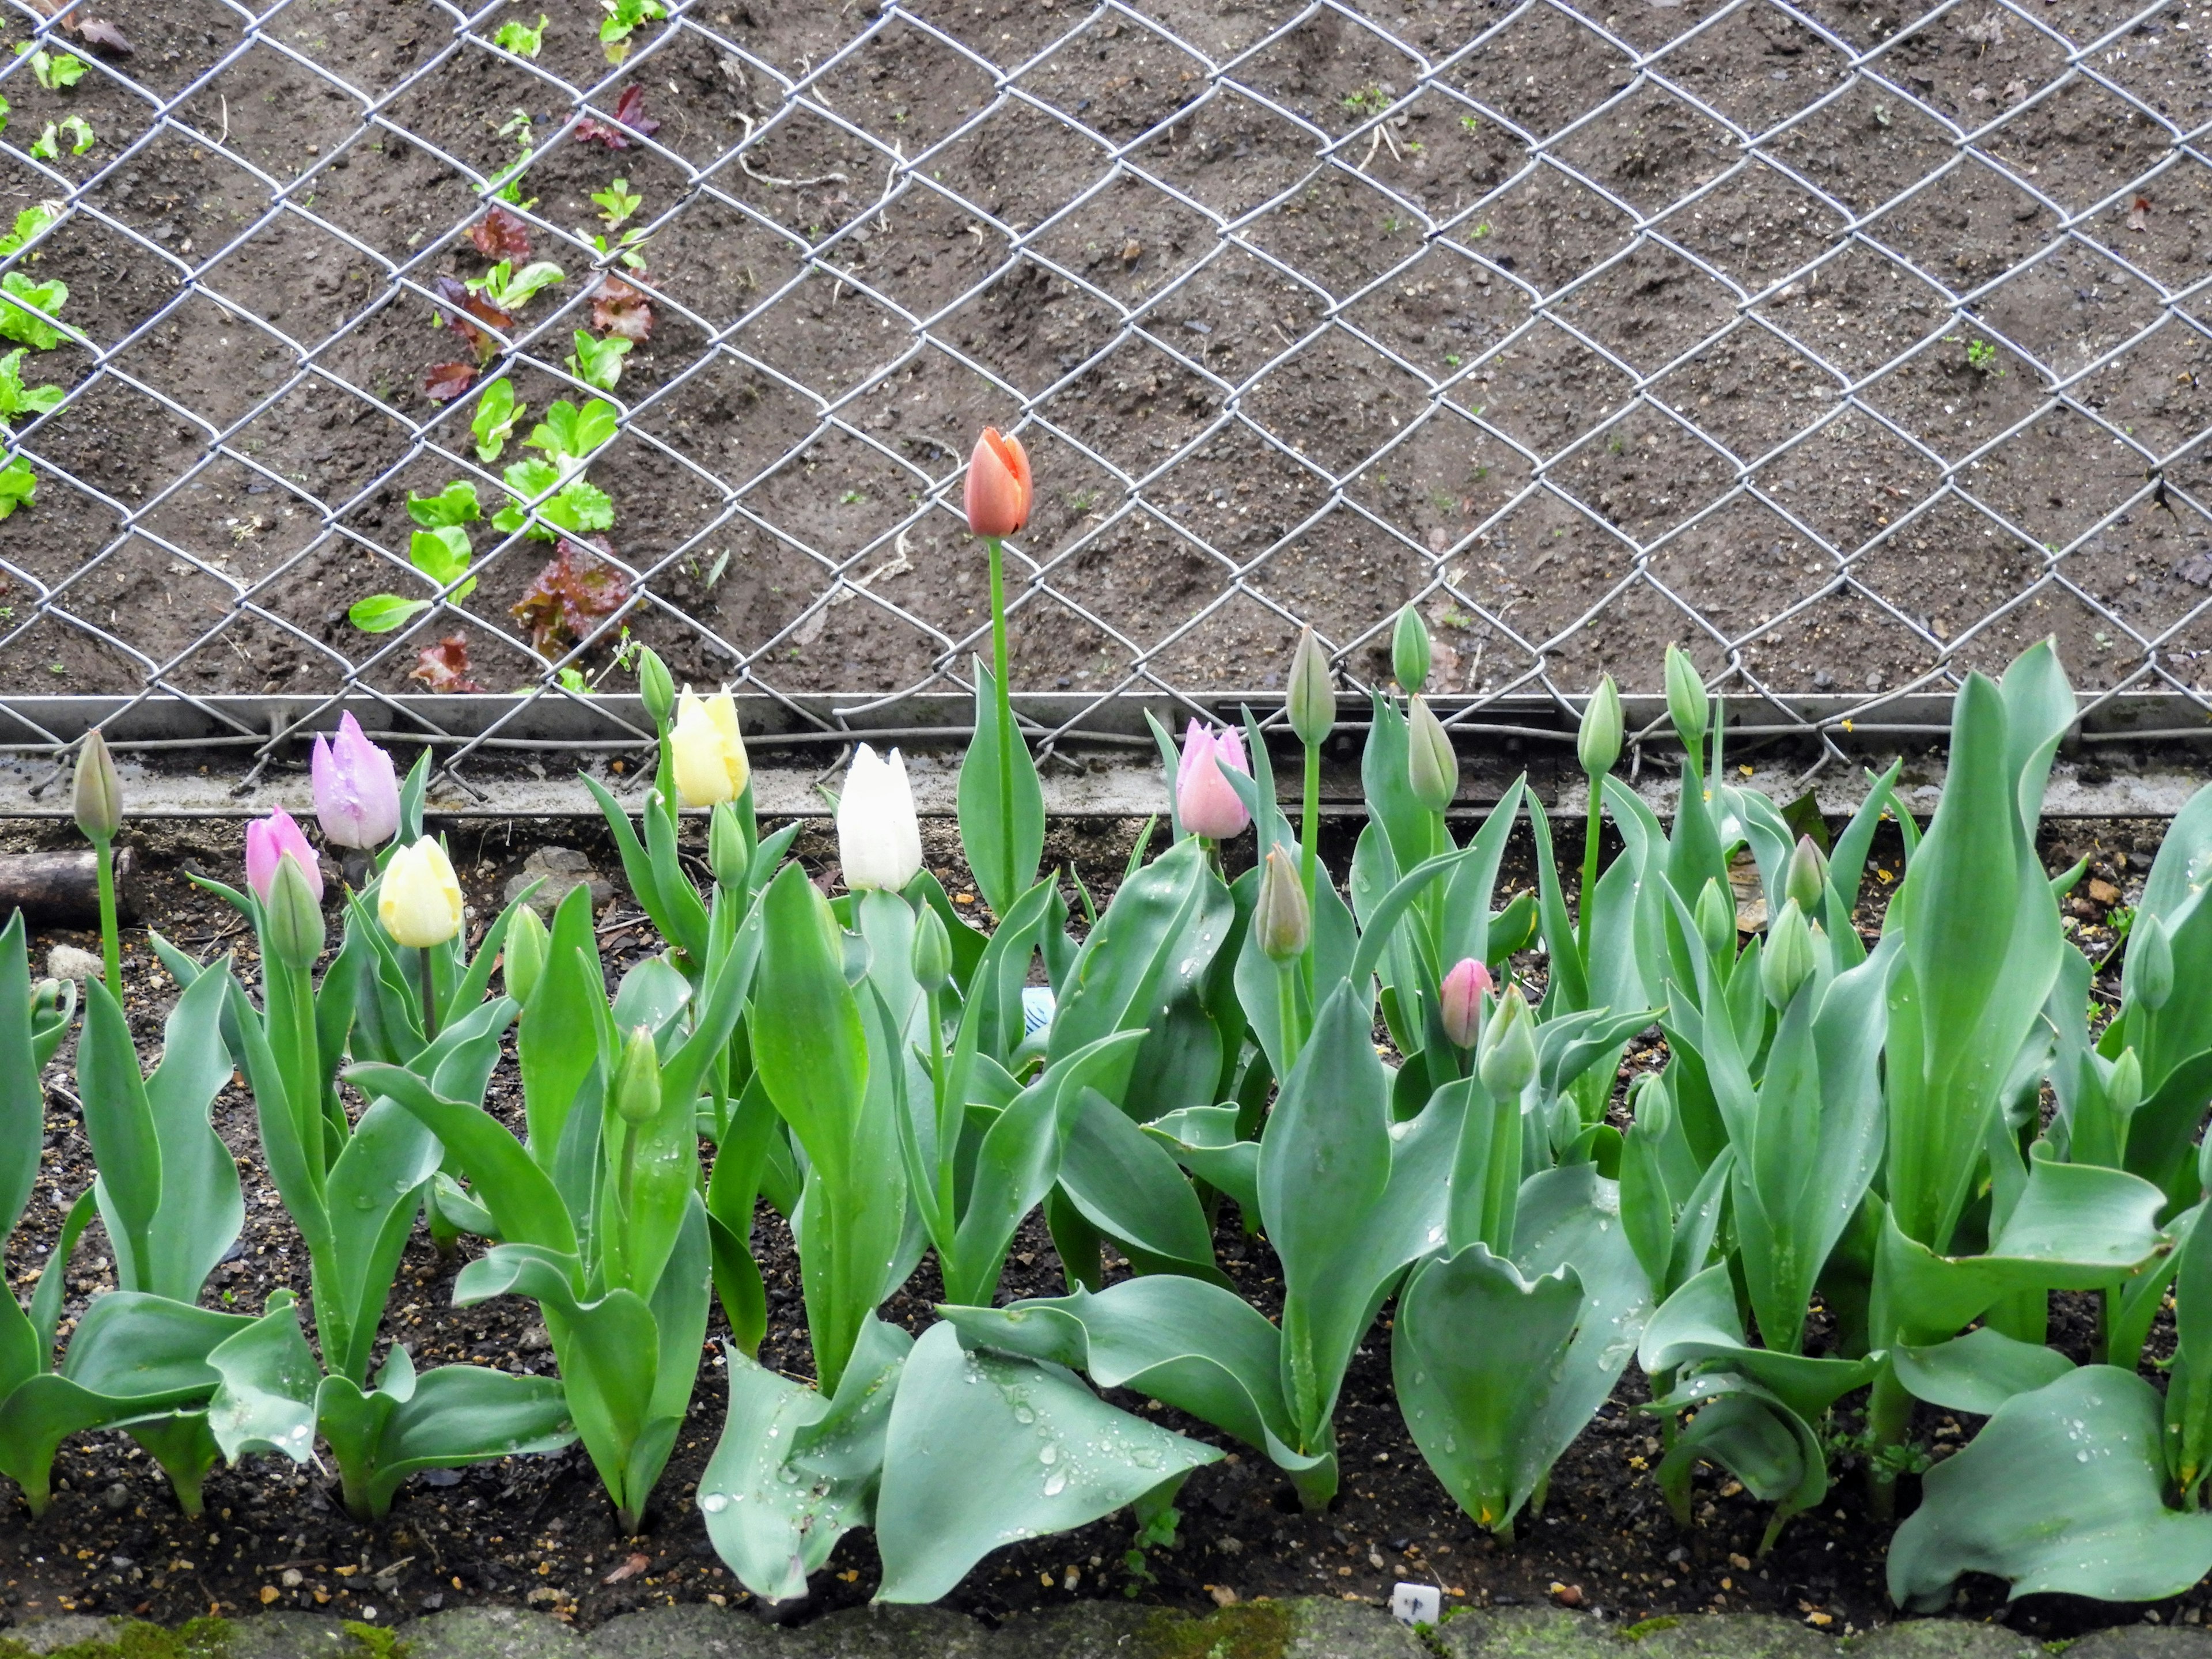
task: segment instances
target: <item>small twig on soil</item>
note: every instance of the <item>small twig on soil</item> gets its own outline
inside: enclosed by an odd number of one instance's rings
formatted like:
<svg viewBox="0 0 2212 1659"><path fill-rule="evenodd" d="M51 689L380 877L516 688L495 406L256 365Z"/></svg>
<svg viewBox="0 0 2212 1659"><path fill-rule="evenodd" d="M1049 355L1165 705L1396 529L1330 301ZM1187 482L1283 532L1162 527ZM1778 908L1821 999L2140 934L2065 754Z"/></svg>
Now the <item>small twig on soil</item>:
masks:
<svg viewBox="0 0 2212 1659"><path fill-rule="evenodd" d="M741 168L750 178L774 187L802 188L833 182L848 183L848 176L842 172L831 172L811 178L797 179L780 178L762 173L753 167L741 147L737 158ZM750 143L756 125L752 118L743 112L733 112L744 128L744 142Z"/></svg>

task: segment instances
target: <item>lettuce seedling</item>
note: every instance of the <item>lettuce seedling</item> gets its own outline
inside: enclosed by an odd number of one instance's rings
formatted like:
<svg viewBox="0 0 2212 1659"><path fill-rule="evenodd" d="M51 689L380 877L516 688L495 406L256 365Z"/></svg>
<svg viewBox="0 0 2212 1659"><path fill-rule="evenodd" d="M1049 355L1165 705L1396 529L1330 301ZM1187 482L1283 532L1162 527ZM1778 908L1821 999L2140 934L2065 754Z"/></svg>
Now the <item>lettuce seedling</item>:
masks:
<svg viewBox="0 0 2212 1659"><path fill-rule="evenodd" d="M548 408L544 420L533 428L525 441L526 447L539 449L560 463L564 477L580 470L584 462L617 435L617 420L614 406L602 399L593 398L580 409L565 400L556 400Z"/></svg>
<svg viewBox="0 0 2212 1659"><path fill-rule="evenodd" d="M434 364L427 371L423 387L424 394L434 403L449 403L465 392L475 379L477 366L463 361L451 361Z"/></svg>
<svg viewBox="0 0 2212 1659"><path fill-rule="evenodd" d="M485 688L473 679L465 635L456 634L444 638L418 652L416 667L410 670L408 677L422 682L432 693L481 693Z"/></svg>
<svg viewBox="0 0 2212 1659"><path fill-rule="evenodd" d="M579 140L599 143L612 151L629 148L633 137L651 137L661 124L642 113L643 88L633 83L618 95L612 125L588 117L579 123L575 131Z"/></svg>
<svg viewBox="0 0 2212 1659"><path fill-rule="evenodd" d="M484 216L467 232L471 242L489 260L527 261L531 252L527 224L514 213L495 203L488 209Z"/></svg>
<svg viewBox="0 0 2212 1659"><path fill-rule="evenodd" d="M607 276L592 299L592 326L603 334L617 336L629 342L641 343L650 337L654 317L644 294L636 287L617 277Z"/></svg>
<svg viewBox="0 0 2212 1659"><path fill-rule="evenodd" d="M468 291L510 317L520 311L538 291L566 279L562 268L547 260L525 264L519 271L513 269L511 262L502 259L480 277L466 279L464 285Z"/></svg>
<svg viewBox="0 0 2212 1659"><path fill-rule="evenodd" d="M600 0L609 16L600 27L599 35L605 53L610 64L621 64L629 52L628 36L647 21L665 18L667 10L660 0Z"/></svg>
<svg viewBox="0 0 2212 1659"><path fill-rule="evenodd" d="M486 463L496 461L527 406L516 401L511 382L503 377L489 384L482 393L471 426L479 459Z"/></svg>
<svg viewBox="0 0 2212 1659"><path fill-rule="evenodd" d="M433 327L453 326L472 349L479 365L488 362L500 350L500 340L476 323L502 331L512 329L515 319L480 295L473 294L461 283L450 276L441 276L433 279L433 287L450 310L434 313Z"/></svg>
<svg viewBox="0 0 2212 1659"><path fill-rule="evenodd" d="M69 297L68 285L58 279L36 283L18 270L0 275L0 336L42 351L53 349L64 342L64 327L53 320Z"/></svg>
<svg viewBox="0 0 2212 1659"><path fill-rule="evenodd" d="M526 529L532 539L554 539L556 532L575 534L609 529L613 522L611 497L579 476L562 484L561 469L552 462L532 459L513 463L504 471L505 483L514 498L493 518L494 528L506 535Z"/></svg>
<svg viewBox="0 0 2212 1659"><path fill-rule="evenodd" d="M532 648L550 659L564 641L580 641L590 635L596 622L619 611L631 598L630 584L618 566L611 562L613 550L605 537L595 535L580 543L565 537L557 540L555 557L545 564L510 611L517 622L530 627Z"/></svg>
<svg viewBox="0 0 2212 1659"><path fill-rule="evenodd" d="M27 349L20 347L0 359L0 421L11 420L19 416L46 413L59 404L66 392L60 386L26 386L20 377L20 365Z"/></svg>
<svg viewBox="0 0 2212 1659"><path fill-rule="evenodd" d="M50 199L20 210L16 216L11 231L0 237L0 258L13 256L59 221L64 210L64 204ZM4 100L0 100L0 131L4 129L7 106Z"/></svg>
<svg viewBox="0 0 2212 1659"><path fill-rule="evenodd" d="M30 154L36 159L52 160L59 155L62 140L68 140L71 154L82 155L98 142L94 131L80 116L69 115L58 123L47 123L40 137L29 145Z"/></svg>
<svg viewBox="0 0 2212 1659"><path fill-rule="evenodd" d="M31 69L40 85L47 91L56 91L76 84L86 73L87 66L82 60L70 53L50 54L33 43L26 42L16 45L17 57L28 57Z"/></svg>
<svg viewBox="0 0 2212 1659"><path fill-rule="evenodd" d="M463 580L473 555L465 525L479 520L483 514L474 484L466 480L453 482L435 495L420 496L410 494L407 505L410 516L418 527L410 537L410 559L414 567L442 588L459 582L449 599L457 605L465 601L477 586L474 577ZM432 605L432 601L406 599L388 593L367 597L349 608L349 620L362 631L374 634L392 631Z"/></svg>
<svg viewBox="0 0 2212 1659"><path fill-rule="evenodd" d="M0 469L0 520L5 520L19 505L27 506L33 503L37 481L36 475L27 461L19 455Z"/></svg>
<svg viewBox="0 0 2212 1659"><path fill-rule="evenodd" d="M514 137L519 148L516 160L487 185L486 194L525 212L535 205L536 198L522 199L519 179L534 155L534 132L531 118L525 111L518 110L498 129L497 137Z"/></svg>
<svg viewBox="0 0 2212 1659"><path fill-rule="evenodd" d="M601 208L600 219L611 229L618 228L637 212L642 203L641 196L629 190L626 179L617 176L605 191L592 193L589 199Z"/></svg>
<svg viewBox="0 0 2212 1659"><path fill-rule="evenodd" d="M495 33L494 44L501 50L533 60L538 57L549 19L542 13L534 27L515 20L503 23Z"/></svg>
<svg viewBox="0 0 2212 1659"><path fill-rule="evenodd" d="M574 332L574 353L564 361L570 372L588 385L600 391L613 391L618 380L623 360L635 343L629 338L613 336L600 341L580 329Z"/></svg>

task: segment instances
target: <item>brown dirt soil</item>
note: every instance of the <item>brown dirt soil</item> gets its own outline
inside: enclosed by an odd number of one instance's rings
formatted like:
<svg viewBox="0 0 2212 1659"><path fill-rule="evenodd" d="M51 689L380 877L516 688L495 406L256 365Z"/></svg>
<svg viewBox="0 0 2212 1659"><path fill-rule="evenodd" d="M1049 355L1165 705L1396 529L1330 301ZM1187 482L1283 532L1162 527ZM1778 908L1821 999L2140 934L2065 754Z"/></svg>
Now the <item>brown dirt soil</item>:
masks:
<svg viewBox="0 0 2212 1659"><path fill-rule="evenodd" d="M1390 1386L1387 1310L1347 1376L1339 1416L1345 1489L1328 1513L1305 1515L1273 1468L1239 1448L1188 1483L1178 1542L1130 1569L1126 1516L993 1553L949 1600L983 1618L1085 1596L1127 1596L1204 1609L1225 1598L1330 1592L1376 1601L1400 1577L1441 1583L1455 1601L1504 1605L1559 1597L1624 1621L1716 1608L1795 1613L1837 1635L1893 1617L1881 1593L1884 1529L1866 1513L1856 1458L1839 1451L1830 1501L1790 1524L1771 1554L1753 1559L1765 1512L1719 1471L1699 1469L1692 1528L1678 1528L1651 1481L1658 1432L1634 1370L1554 1471L1547 1504L1504 1542L1476 1529L1427 1472L1405 1431ZM123 1436L80 1436L62 1449L52 1509L33 1523L11 1496L0 1504L0 1621L58 1611L133 1612L163 1619L298 1604L386 1622L436 1607L526 1600L587 1624L662 1599L747 1598L716 1561L691 1501L724 1410L712 1358L641 1536L624 1540L581 1449L419 1477L403 1487L386 1524L365 1529L347 1519L323 1470L265 1458L210 1475L203 1522L181 1516L159 1471ZM386 1313L386 1339L406 1341L418 1366L458 1359L543 1374L553 1365L542 1328L526 1304L448 1306L454 1261L443 1261L418 1230ZM192 872L234 876L242 854L239 826L213 821L140 835L145 915L196 954L233 949L251 981L252 942L228 907L189 884ZM234 1082L217 1100L215 1123L240 1160L249 1219L236 1257L216 1270L207 1294L224 1306L255 1313L275 1287L307 1291L305 1255L259 1166L250 1097ZM90 1170L65 1053L52 1072L47 1163L28 1216L8 1249L8 1279L26 1288ZM544 843L578 847L604 871L617 868L599 825L573 821L455 825L453 848L480 927L527 853ZM784 1221L763 1203L756 1241L769 1288L770 1328L761 1358L794 1376L811 1375L795 1258ZM2051 868L2088 855L2093 875L2131 901L2156 847L2156 823L2069 825L2045 837ZM2005 1615L2021 1628L2054 1638L2145 1614L2196 1621L2212 1596L2198 1590L2157 1609L2035 1596ZM1055 823L1046 857L1079 872L1103 904L1123 871L1133 823ZM154 1046L175 988L151 961L142 926L125 932L126 1004L143 1047ZM1221 1265L1255 1306L1277 1310L1276 1266L1264 1239L1246 1236L1231 1205L1216 1237ZM807 1613L865 1601L877 1579L873 1546L865 1532L845 1540L817 1583ZM1048 1234L1033 1217L1011 1257L1001 1299L1061 1293L1062 1280ZM633 903L618 890L599 930L609 962L626 969L653 942ZM69 1317L113 1280L97 1221L70 1265ZM2081 947L2101 957L2114 942L2110 902L2076 899L2066 921ZM936 1271L929 1261L883 1311L913 1330L930 1322ZM1978 1422L1922 1409L1915 1436L1935 1458L1970 1439ZM956 896L972 895L948 826L929 825L928 856ZM2082 1358L2092 1334L2088 1310L2057 1297L2051 1340ZM1876 927L1899 849L1878 844L1861 925ZM0 824L0 851L69 842L54 826ZM834 879L834 842L818 823L802 834L799 852L824 879ZM511 1052L495 1076L488 1103L512 1122L521 1115ZM1960 1592L1962 1613L1999 1615L2002 1587L1977 1578ZM1510 853L1503 889L1528 885L1533 868L1524 841ZM53 944L97 945L89 935L52 932L36 937L34 966ZM1632 1051L1625 1075L1664 1063L1656 1040ZM1163 1411L1175 1429L1219 1443L1207 1426Z"/></svg>
<svg viewBox="0 0 2212 1659"><path fill-rule="evenodd" d="M2037 100L2079 46L2132 15L2118 0L2047 0L2028 22L1969 5L1922 27L1866 0L1810 0L1803 15L1889 78L1834 93L1843 54L1803 21L1710 0L1525 10L1330 167L1313 156L1412 88L1406 41L1436 61L1509 15L1497 0L1414 0L1300 22L1291 1L1151 0L1156 29L1062 6L921 0L784 101L775 76L808 75L878 23L872 8L793 0L703 0L647 31L592 108L637 85L667 155L559 137L574 86L609 76L585 9L562 9L533 66L491 52L492 14L453 49L440 15L403 0L300 0L252 40L216 0L163 0L131 10L137 52L57 93L10 78L17 129L79 112L101 143L39 169L0 155L0 187L21 200L85 192L27 270L71 285L66 317L111 355L33 354L25 374L77 394L31 431L40 494L0 529L0 691L335 692L349 679L400 692L420 645L462 631L481 684L503 690L546 672L509 616L546 550L477 531L479 589L404 635L362 636L344 609L371 592L428 592L407 565L406 496L466 475L468 406L428 404L422 375L459 344L432 326L434 279L479 275L472 182L514 161L515 111L544 139L523 181L568 282L526 310L514 386L533 415L570 389L553 373L590 317L592 196L619 175L642 198L657 325L620 381L635 418L592 471L615 501L614 546L656 601L631 621L682 675L799 690L890 690L961 660L982 623L983 557L950 510L897 533L919 491L1024 397L1041 494L1017 558L1016 683L1025 689L1111 689L1133 665L1187 688L1267 688L1304 617L1334 641L1358 640L1420 592L1443 640L1436 690L1499 690L1542 662L1565 683L1656 684L1663 641L1695 639L1709 668L1726 656L1682 607L1734 641L1847 578L1745 649L1746 669L1778 690L1893 690L1934 670L1944 647L2008 597L2045 585L1958 652L1984 668L2055 631L2081 685L2110 685L2206 598L2202 453L2180 454L2209 424L2198 300L2161 307L2211 257L2212 173L2186 163L2069 229L1994 160L2073 213L2091 208L2166 153L2153 122L2085 78ZM2185 128L2207 106L2208 70L2181 8L2110 42L2098 72ZM2212 621L2191 619L2163 647L2176 677L2194 684ZM2043 365L2070 376L2135 337L2039 419ZM2148 456L2171 459L2169 502L2117 512L2144 483ZM1217 88L1182 40L1222 58L1267 41ZM2003 124L1962 154L1937 118ZM836 572L871 584L834 609L811 611ZM1741 173L1739 143L1715 114L1769 137ZM167 128L148 129L149 100L190 89ZM1052 46L1002 104L992 79ZM1635 94L1585 120L1670 41ZM1935 283L1981 293L1963 324ZM1838 388L1902 357L1843 409ZM898 156L928 164L886 202ZM1847 229L1948 162L1928 189ZM1528 301L1583 279L1540 317Z"/></svg>

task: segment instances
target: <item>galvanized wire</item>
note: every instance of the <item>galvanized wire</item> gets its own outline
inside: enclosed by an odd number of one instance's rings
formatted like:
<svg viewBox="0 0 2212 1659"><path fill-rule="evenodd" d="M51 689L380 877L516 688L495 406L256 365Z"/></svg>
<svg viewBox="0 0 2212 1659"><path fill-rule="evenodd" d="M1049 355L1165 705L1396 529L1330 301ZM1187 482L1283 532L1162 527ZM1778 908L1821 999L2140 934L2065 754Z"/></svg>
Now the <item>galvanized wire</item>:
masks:
<svg viewBox="0 0 2212 1659"><path fill-rule="evenodd" d="M467 405L386 394L347 378L343 349L407 297L439 305L434 270L499 179L406 125L417 94L461 87L489 53L530 76L564 113L533 154L609 119L622 87L649 78L656 58L703 40L756 109L741 143L704 164L634 132L630 143L681 175L684 189L647 226L649 231L711 203L775 240L788 261L736 316L692 311L682 297L653 291L663 319L680 319L705 343L649 389L625 384L619 428L659 476L697 490L712 510L657 558L612 556L633 586L629 605L555 659L541 661L533 693L445 745L447 769L543 730L544 700L588 696L562 673L603 659L624 624L650 618L702 637L733 684L782 701L797 725L823 732L885 727L883 711L915 694L965 689L969 653L985 647L986 623L953 631L873 585L913 535L947 531L959 514L963 455L944 444L925 455L885 441L857 412L906 368L939 356L995 388L1006 427L1096 466L1119 497L1059 541L1032 535L1008 544L1016 618L1065 609L1110 644L1116 672L1048 715L1024 711L1047 745L1084 726L1092 708L1131 691L1212 707L1221 687L1179 684L1168 665L1234 607L1305 621L1263 580L1273 562L1328 519L1353 520L1422 574L1407 597L1495 641L1506 666L1454 705L1455 722L1481 727L1527 708L1532 694L1566 714L1588 687L1564 683L1561 653L1586 627L1656 597L1717 670L1717 684L1763 699L1760 728L1830 736L1890 705L1957 685L1980 637L2042 600L2078 605L2119 643L2100 698L2178 693L2183 721L2212 708L2175 653L2212 599L2140 628L2078 575L2080 554L2132 515L2164 510L2199 536L2212 515L2181 477L2212 428L2198 424L2162 448L2113 419L2091 393L2161 330L2201 342L2209 272L2198 280L2134 258L2099 222L2171 199L2208 160L2204 122L2184 123L2164 106L2207 108L2203 53L2188 45L2185 5L2135 8L2069 35L2039 0L1971 0L1985 37L1994 24L2046 55L2045 72L1988 101L1988 119L1954 116L1915 77L1915 55L1971 1L1940 1L1876 25L1869 44L1813 0L1717 0L1642 46L1596 0L1499 0L1443 14L1445 36L1425 51L1401 33L1416 7L1289 4L1215 51L1182 15L1121 0L1076 9L1019 62L994 56L983 9L894 1L836 13L842 42L818 62L781 65L756 52L708 0L673 0L620 64L584 85L490 43L521 12L420 0L439 39L381 91L370 92L301 44L305 0L205 0L237 33L186 84L164 94L127 58L85 50L65 33L83 1L58 20L9 0L51 50L78 51L92 76L137 100L136 131L106 132L88 173L30 155L20 124L0 145L64 209L54 228L0 267L61 276L30 263L71 218L88 222L174 276L175 290L118 338L82 340L85 369L53 413L17 419L4 450L112 514L116 529L76 569L41 577L16 550L38 532L37 507L0 532L0 702L56 756L68 744L21 712L40 684L32 632L45 623L78 631L124 655L142 674L133 703L181 699L201 711L258 771L289 732L325 724L339 700L371 696L390 706L395 725L447 737L402 695L378 689L412 653L465 617L469 625L529 656L532 648L498 608L470 604L456 581L411 626L335 642L279 609L272 596L334 545L354 547L413 580L405 548L385 545L354 522L357 509L432 457L498 498L495 473L471 448ZM1355 343L1419 388L1419 408L1352 464L1333 469L1254 408L1274 374L1332 346ZM1975 473L2063 414L2141 465L2140 481L2063 543L2046 543L1977 494ZM1749 627L1725 627L1667 575L1666 556L1732 509L1754 503L1815 554L1821 579ZM357 127L295 177L186 114L252 53L276 53L356 107ZM435 155L479 198L461 218L392 256L314 204L319 187L363 139L388 139ZM2073 366L1991 319L1990 302L2008 283L2071 250L2124 274L2154 300L2145 322ZM1565 515L1578 542L1619 559L1621 574L1571 617L1534 631L1466 578L1476 551L1543 507ZM373 276L368 293L310 344L224 293L223 261L259 238L293 228L334 239ZM1084 297L1109 319L1106 337L1026 392L950 326L963 307L1026 268ZM1191 64L1188 93L1154 125L1109 137L1036 89L1039 73L1107 27L1140 32ZM173 246L129 222L102 189L167 141L184 141L225 161L265 192L264 207L205 249ZM1500 447L1526 475L1448 538L1377 509L1355 482L1444 422ZM1916 677L1812 716L1755 663L1758 647L1844 605L1925 652ZM908 483L911 507L854 549L832 548L769 516L761 486L826 438L861 447ZM1802 30L1832 64L1831 85L1767 125L1753 125L1680 72L1685 49L1759 13ZM241 434L289 398L316 391L370 405L404 437L400 453L347 492L319 495L258 457ZM1133 302L1054 252L1053 234L1127 185L1146 189L1203 225L1211 242ZM222 421L140 370L131 351L197 301L285 354L289 366L240 416ZM1758 344L1810 368L1820 386L1814 414L1789 436L1740 453L1668 386L1719 346ZM1725 487L1677 520L1636 534L1570 485L1570 470L1655 422L1680 432L1729 474ZM1168 504L1168 479L1223 438L1233 437L1311 487L1309 510L1256 548L1210 543ZM2031 203L2051 232L2025 254L1977 280L1892 234L1902 211L1966 169L1983 168ZM1115 460L1069 419L1070 393L1118 354L1140 345L1204 388L1202 419L1140 464ZM1954 632L1901 604L1869 574L1883 553L1942 530L1948 511L1986 526L2001 547L2033 550L2026 580L1974 597L1978 615ZM1777 319L1779 305L1852 259L1908 277L1936 296L1924 325L1881 362L1825 353ZM667 592L671 575L745 532L806 562L810 600L781 629L750 644L726 640ZM173 476L130 501L71 471L48 430L101 388L125 389L197 437ZM1017 117L1051 124L1097 154L1035 223L1007 222L939 178L944 157ZM953 211L1005 246L981 278L931 310L917 308L838 255L896 212ZM933 143L857 118L827 92L831 78L893 40L927 43L990 84ZM1271 246L1268 233L1299 198L1329 182L1376 192L1415 231L1407 252L1342 291ZM1608 183L1577 149L1608 123L1662 97L1723 133L1732 160L1661 204ZM256 622L329 668L335 689L288 709L277 732L247 729L178 668L215 638ZM1155 526L1210 562L1214 591L1164 632L1142 638L1073 580L1086 556ZM727 477L655 416L679 410L713 373L732 366L779 386L811 412L768 466ZM1217 109L1263 111L1292 161L1288 183L1233 212L1181 185L1150 159L1161 141ZM1999 428L1962 447L1916 428L1874 395L1970 337L2035 386ZM1435 373L1361 306L1440 256L1514 307L1510 326ZM833 603L875 606L928 640L927 671L893 684L866 660L848 664L848 701L828 711L780 681L776 663ZM1483 380L1521 347L1563 337L1626 388L1549 447L1485 411ZM227 568L221 549L164 530L161 510L222 466L244 468L313 532L258 578ZM1641 368L1583 302L1639 258L1663 254L1718 285L1726 314ZM1794 137L1872 100L1881 125L1910 118L1933 127L1943 155L1886 198L1854 206L1792 153ZM2073 207L2004 144L2027 113L2078 95L2112 100L2146 162L2099 179L2094 200ZM780 305L824 277L870 302L892 325L879 360L849 385L813 386L775 366L770 342ZM1749 282L1684 231L1698 205L1739 185L1786 186L1833 222L1785 269ZM1601 254L1549 284L1486 247L1480 228L1538 184L1559 183L1620 217L1626 233ZM1244 341L1260 361L1233 373L1173 319L1202 276L1245 260L1311 297L1304 331ZM1514 153L1503 177L1448 212L1370 171L1379 149L1399 154L1409 111L1460 116L1504 137ZM762 210L747 185L775 180L763 148L806 122L842 135L873 160L843 223L801 234ZM1857 538L1840 537L1772 487L1774 464L1839 441L1848 471L1902 452L1935 474ZM220 587L226 607L201 635L166 653L94 607L95 578L132 546ZM1612 66L1610 84L1567 88L1572 118L1547 131L1476 91L1466 77L1560 24ZM1273 89L1266 66L1315 29L1354 31L1403 65L1328 125ZM501 343L511 366L595 395L562 365L562 344L588 313L590 283L572 283ZM1364 690L1388 616L1326 637L1350 690ZM2194 52L2171 100L2146 95L2130 42L2178 41L2167 56ZM614 262L547 217L525 212L534 233L572 270ZM0 65L0 89L27 86L30 62Z"/></svg>

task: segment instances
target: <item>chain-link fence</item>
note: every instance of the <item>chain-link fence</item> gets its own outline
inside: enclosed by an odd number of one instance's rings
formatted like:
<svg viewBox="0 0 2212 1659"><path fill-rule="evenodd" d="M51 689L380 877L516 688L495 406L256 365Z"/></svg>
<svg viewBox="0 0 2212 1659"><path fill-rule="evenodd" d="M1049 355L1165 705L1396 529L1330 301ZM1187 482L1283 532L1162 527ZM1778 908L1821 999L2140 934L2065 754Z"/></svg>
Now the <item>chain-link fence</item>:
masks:
<svg viewBox="0 0 2212 1659"><path fill-rule="evenodd" d="M630 642L653 644L685 679L738 685L757 715L793 738L949 725L988 623L982 556L958 516L965 452L986 422L1019 433L1035 460L1037 511L1010 549L1015 682L1040 736L1120 731L1115 709L1268 694L1305 622L1334 649L1350 692L1382 678L1391 615L1417 602L1438 641L1432 686L1471 726L1565 715L1601 670L1647 692L1678 640L1769 729L1921 720L1960 677L2052 633L2087 702L2170 734L2210 708L2212 178L2203 153L2212 9L2160 0L1524 0L908 3L902 0L548 0L465 10L440 0L143 0L130 9L8 0L27 44L1 71L0 178L16 201L0 330L27 349L0 381L11 435L0 536L0 743L54 754L91 720L252 757L348 703L448 752L621 737Z"/></svg>

